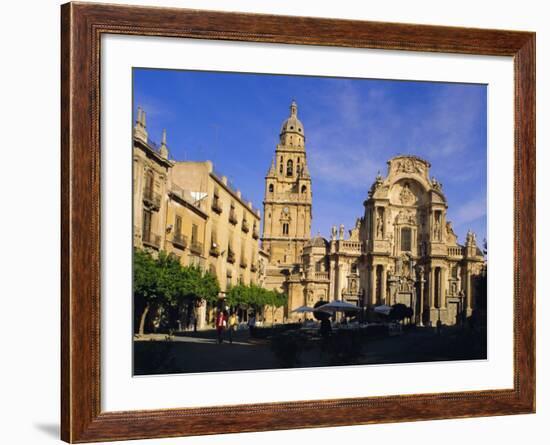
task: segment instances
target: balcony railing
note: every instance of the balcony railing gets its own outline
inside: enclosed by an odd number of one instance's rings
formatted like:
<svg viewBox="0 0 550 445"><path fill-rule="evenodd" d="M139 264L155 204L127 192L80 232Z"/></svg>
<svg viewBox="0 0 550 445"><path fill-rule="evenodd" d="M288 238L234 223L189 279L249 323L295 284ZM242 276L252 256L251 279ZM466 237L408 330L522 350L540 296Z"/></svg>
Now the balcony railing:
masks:
<svg viewBox="0 0 550 445"><path fill-rule="evenodd" d="M362 244L361 242L345 240L340 240L338 241L339 249L340 251L344 251L355 252L360 253L362 248Z"/></svg>
<svg viewBox="0 0 550 445"><path fill-rule="evenodd" d="M236 257L234 252L230 250L228 250L227 255L227 262L231 263L231 264L235 263Z"/></svg>
<svg viewBox="0 0 550 445"><path fill-rule="evenodd" d="M190 250L193 253L198 255L202 255L203 253L203 245L201 242L195 241L191 241Z"/></svg>
<svg viewBox="0 0 550 445"><path fill-rule="evenodd" d="M160 247L160 235L158 235L152 232L144 232L142 235L142 241L145 246L154 247L152 248L159 249Z"/></svg>
<svg viewBox="0 0 550 445"><path fill-rule="evenodd" d="M222 208L218 197L214 197L213 202L212 200L212 205L211 207L213 211L219 214L223 213L222 212Z"/></svg>
<svg viewBox="0 0 550 445"><path fill-rule="evenodd" d="M316 272L315 274L315 278L318 280L328 280L329 278L329 273L327 272Z"/></svg>
<svg viewBox="0 0 550 445"><path fill-rule="evenodd" d="M161 198L160 194L156 193L152 190L148 188L144 189L143 197L143 201L148 205L152 207L157 209L160 208Z"/></svg>
<svg viewBox="0 0 550 445"><path fill-rule="evenodd" d="M250 229L250 227L248 221L245 219L243 219L242 223L241 228L243 232L248 233Z"/></svg>
<svg viewBox="0 0 550 445"><path fill-rule="evenodd" d="M213 244L210 248L209 253L211 256L218 257L220 254L219 248L218 246Z"/></svg>
<svg viewBox="0 0 550 445"><path fill-rule="evenodd" d="M457 257L458 256L462 256L462 247L458 246L458 247L451 246L453 247L448 247L448 255L451 256Z"/></svg>
<svg viewBox="0 0 550 445"><path fill-rule="evenodd" d="M182 249L186 249L188 245L188 237L180 233L174 233L172 237L172 243L173 245Z"/></svg>
<svg viewBox="0 0 550 445"><path fill-rule="evenodd" d="M229 217L229 221L231 224L236 225L238 222L236 213L234 209L233 208L230 210Z"/></svg>
<svg viewBox="0 0 550 445"><path fill-rule="evenodd" d="M254 225L253 229L252 236L254 239L258 239L259 237L259 231L256 225Z"/></svg>
<svg viewBox="0 0 550 445"><path fill-rule="evenodd" d="M242 257L241 256L240 263L240 267L242 268L246 268L248 264L246 258Z"/></svg>

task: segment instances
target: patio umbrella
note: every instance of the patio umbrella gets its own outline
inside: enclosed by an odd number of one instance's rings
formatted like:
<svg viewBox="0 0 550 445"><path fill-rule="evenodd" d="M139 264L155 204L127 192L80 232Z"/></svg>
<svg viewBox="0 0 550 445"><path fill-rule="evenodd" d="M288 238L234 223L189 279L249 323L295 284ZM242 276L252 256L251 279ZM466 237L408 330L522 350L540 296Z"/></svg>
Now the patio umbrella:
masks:
<svg viewBox="0 0 550 445"><path fill-rule="evenodd" d="M374 312L379 313L385 315L389 315L392 310L392 307L385 305L379 305L374 308Z"/></svg>
<svg viewBox="0 0 550 445"><path fill-rule="evenodd" d="M361 311L362 308L353 304L343 301L335 300L331 302L321 306L315 310L324 311L336 312Z"/></svg>
<svg viewBox="0 0 550 445"><path fill-rule="evenodd" d="M314 308L307 306L302 306L290 311L293 313L303 313L314 312L315 310Z"/></svg>

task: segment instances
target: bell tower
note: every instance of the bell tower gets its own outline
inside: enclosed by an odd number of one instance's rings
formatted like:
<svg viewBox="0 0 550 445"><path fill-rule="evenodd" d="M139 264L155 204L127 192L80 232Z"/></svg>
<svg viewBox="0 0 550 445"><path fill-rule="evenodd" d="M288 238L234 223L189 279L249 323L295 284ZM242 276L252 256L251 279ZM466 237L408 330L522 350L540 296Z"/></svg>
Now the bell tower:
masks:
<svg viewBox="0 0 550 445"><path fill-rule="evenodd" d="M312 200L311 181L306 159L304 127L298 117L298 108L294 99L290 106L290 116L283 122L275 152L274 158L265 179L262 247L270 253L271 265L289 265L300 263L303 246L311 237Z"/></svg>

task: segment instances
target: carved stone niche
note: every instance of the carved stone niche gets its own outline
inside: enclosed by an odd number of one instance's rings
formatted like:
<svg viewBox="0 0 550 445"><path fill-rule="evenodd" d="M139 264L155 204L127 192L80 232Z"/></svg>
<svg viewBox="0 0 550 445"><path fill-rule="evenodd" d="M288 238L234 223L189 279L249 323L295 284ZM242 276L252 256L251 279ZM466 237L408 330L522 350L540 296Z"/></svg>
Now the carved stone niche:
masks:
<svg viewBox="0 0 550 445"><path fill-rule="evenodd" d="M401 178L391 186L389 194L390 202L392 205L400 207L416 207L422 205L426 202L425 196L425 191L422 185L417 180L406 178Z"/></svg>

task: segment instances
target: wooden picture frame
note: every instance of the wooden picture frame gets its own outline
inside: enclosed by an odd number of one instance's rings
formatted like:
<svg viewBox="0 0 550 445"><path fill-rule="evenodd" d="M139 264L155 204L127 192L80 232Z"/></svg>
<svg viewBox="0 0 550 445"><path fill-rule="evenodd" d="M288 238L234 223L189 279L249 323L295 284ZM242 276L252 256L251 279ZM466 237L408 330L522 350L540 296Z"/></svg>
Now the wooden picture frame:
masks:
<svg viewBox="0 0 550 445"><path fill-rule="evenodd" d="M61 345L61 438L68 442L87 442L316 427L529 413L535 412L535 34L528 32L476 29L313 18L95 4L68 3L61 7L62 119L61 200L62 204L61 285L62 340ZM506 56L514 57L515 87L515 147L514 202L514 389L324 400L125 412L102 412L100 402L100 180L100 37L106 33L117 34L364 48Z"/></svg>

